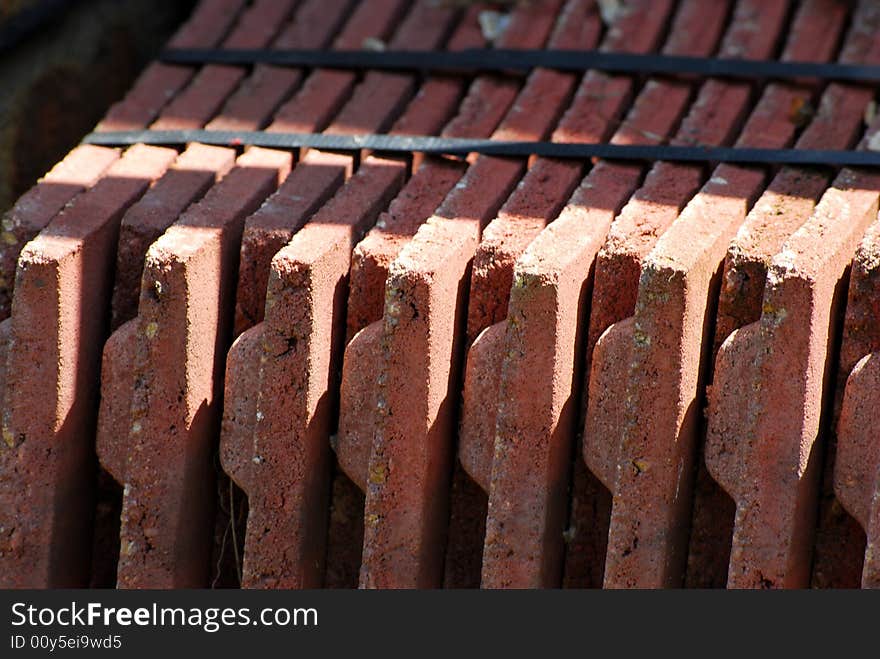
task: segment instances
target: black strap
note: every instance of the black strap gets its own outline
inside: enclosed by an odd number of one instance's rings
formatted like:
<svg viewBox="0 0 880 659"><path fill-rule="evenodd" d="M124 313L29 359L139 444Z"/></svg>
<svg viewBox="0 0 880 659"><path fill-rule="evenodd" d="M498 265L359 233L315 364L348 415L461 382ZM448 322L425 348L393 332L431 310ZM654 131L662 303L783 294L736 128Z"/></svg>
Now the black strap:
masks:
<svg viewBox="0 0 880 659"><path fill-rule="evenodd" d="M419 153L461 156L473 153L500 156L523 157L534 155L546 157L583 160L593 158L628 160L700 162L719 163L845 166L880 166L880 151L860 150L822 150L743 148L664 145L622 145L602 143L571 143L512 141L376 134L338 135L319 133L278 133L259 131L246 132L197 130L167 131L145 131L95 132L86 136L84 143L107 146L127 146L137 144L168 145L183 145L193 142L225 146L253 145L270 148L289 149L304 147L335 151L358 151L363 149L391 153Z"/></svg>
<svg viewBox="0 0 880 659"><path fill-rule="evenodd" d="M852 64L691 57L654 54L613 53L594 50L553 50L471 49L459 51L272 50L199 49L171 49L163 52L159 58L166 63L196 65L206 64L251 65L260 63L287 66L333 68L356 70L377 70L461 73L475 72L528 71L539 67L558 70L582 72L591 69L621 73L670 74L692 74L717 77L839 80L859 82L880 82L880 66Z"/></svg>
<svg viewBox="0 0 880 659"><path fill-rule="evenodd" d="M41 0L38 2L30 3L23 9L17 11L13 10L11 15L0 21L0 52L11 48L34 33L42 26L50 22L63 18L65 14L77 0ZM5 10L8 15L9 10Z"/></svg>

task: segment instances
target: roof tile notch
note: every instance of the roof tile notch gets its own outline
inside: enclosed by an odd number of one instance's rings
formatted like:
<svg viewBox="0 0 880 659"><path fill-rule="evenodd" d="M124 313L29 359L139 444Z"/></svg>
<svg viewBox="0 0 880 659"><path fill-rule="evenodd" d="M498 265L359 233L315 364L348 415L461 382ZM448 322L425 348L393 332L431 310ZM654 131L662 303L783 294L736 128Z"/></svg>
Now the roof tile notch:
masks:
<svg viewBox="0 0 880 659"><path fill-rule="evenodd" d="M766 245L751 250L766 274L759 319L733 332L718 350L715 381L711 390L705 464L737 504L728 578L728 587L803 587L809 585L815 514L825 433L823 417L834 413L827 405L835 355L830 350L839 331L837 315L842 300L840 290L857 243L867 225L876 218L879 179L844 169L804 223L782 220L791 227L789 236L779 237L755 224L760 215L750 218L758 238L764 233ZM860 113L842 103L836 109L842 126L859 124ZM775 441L757 448L752 436L772 436ZM837 97L841 90L832 84L825 97ZM845 130L839 135L830 132L828 139L847 139ZM857 13L852 23L857 33L862 17ZM729 451L740 459L735 463L723 454ZM762 251L768 255L761 265ZM737 391L742 398L733 403Z"/></svg>
<svg viewBox="0 0 880 659"><path fill-rule="evenodd" d="M341 467L353 481L365 489L367 466L376 419L374 413L376 401L375 376L388 270L395 257L439 205L463 173L459 165L427 158L405 188L353 252L347 314L347 344L342 377L339 428L334 447ZM464 79L438 77L427 80L392 129L392 134L432 134L439 131L454 111L467 84ZM451 39L449 46L456 49L484 45L477 24L477 16L482 6L469 8Z"/></svg>
<svg viewBox="0 0 880 659"><path fill-rule="evenodd" d="M592 296L593 279L591 269L596 259L597 241L603 241L610 223L644 175L644 168L630 164L604 162L595 167L569 206L570 212L566 212L543 232L530 251L549 254L565 245L572 255L557 266L552 258L536 258L530 269L556 269L578 267L590 276L585 280L588 296ZM564 536L566 544L565 585L584 586L602 586L611 500L605 485L586 468L586 463L576 458L572 478L571 510ZM620 144L661 143L674 129L686 108L693 80L651 79L644 85L627 119L620 127L612 141ZM688 2L680 5L663 49L665 54L706 56L715 51L731 5ZM575 347L575 365L581 361L580 352L584 351L585 373L589 374L596 337L587 332L585 347ZM625 285L618 288L622 305L634 292ZM596 466L597 471L607 483L614 479ZM580 229L583 223L595 228L586 233ZM587 382L583 382L583 396L588 401ZM576 383L572 396L577 400L579 387ZM563 356L571 348L560 345ZM578 259L583 259L581 266L574 266ZM542 279L535 276L536 285Z"/></svg>
<svg viewBox="0 0 880 659"><path fill-rule="evenodd" d="M820 465L821 427L825 389L831 377L829 349L839 331L837 319L841 287L860 236L877 215L880 179L843 170L819 203L809 220L791 236L770 264L760 320L734 332L721 347L711 403L706 457L709 469L738 504L728 580L728 587L803 587L809 585L812 542ZM749 401L747 407L728 396L737 391ZM774 437L772 444L757 446L754 437ZM730 456L737 456L737 463L731 463Z"/></svg>
<svg viewBox="0 0 880 659"><path fill-rule="evenodd" d="M0 350L7 375L3 397L2 435L5 441L0 447L0 499L3 503L0 526L9 530L0 537L3 583L9 587L35 587L85 586L88 582L93 483L91 435L96 419L101 347L106 336L105 313L110 294L113 247L122 215L168 167L177 153L173 150L140 145L133 147L107 170L106 176L61 213L22 252L18 265L11 319L5 322L8 341Z"/></svg>
<svg viewBox="0 0 880 659"><path fill-rule="evenodd" d="M809 218L819 198L828 185L832 173L814 169L784 167L777 175L752 210L730 245L723 269L714 340L713 356L733 330L759 320L767 271L770 261L790 235ZM834 435L829 441L813 571L815 585L841 587L858 584L861 559L861 531L833 500L831 489ZM867 89L833 83L828 85L797 141L796 148L851 148L862 129L862 119L873 93ZM709 547L716 546L713 574L694 575L688 582L693 585L724 584L727 578L727 558L732 534L734 514L731 501L729 512L720 515L718 501L725 496L700 464L692 543L695 539ZM838 60L847 63L869 63L877 61L880 44L866 36L876 34L878 13L870 3L863 3L857 8ZM826 0L810 4L813 14L821 15L823 29L829 19L841 20L842 5ZM794 120L801 122L800 109L812 107L809 94L817 94L816 86L786 85L790 89L800 89L801 95L792 106ZM812 34L818 21L809 21L807 13L793 29L803 29ZM804 59L808 56L796 52L790 57ZM826 31L824 39L830 41L833 31ZM720 524L719 519L729 519L729 524ZM839 408L835 405L835 419Z"/></svg>
<svg viewBox="0 0 880 659"><path fill-rule="evenodd" d="M837 449L837 461L834 468L834 490L840 502L855 519L866 537L860 583L863 588L877 588L880 584L880 565L877 558L880 541L880 507L877 496L880 480L880 454L876 430L877 392L880 388L880 353L873 351L859 360L850 372L846 381L841 414L836 428L838 436Z"/></svg>
<svg viewBox="0 0 880 659"><path fill-rule="evenodd" d="M239 241L244 220L273 191L291 168L291 154L254 147L238 158L235 168L200 201L191 207L151 247L146 258L138 314L107 344L104 354L105 388L112 394L104 397L98 446L100 462L124 487L118 578L118 587L205 587L208 583L215 492L212 456L219 420L224 358L231 331L231 310Z"/></svg>
<svg viewBox="0 0 880 659"><path fill-rule="evenodd" d="M339 469L334 479L333 510L350 510L346 520L339 515L332 516L328 540L328 585L335 585L329 579L344 579L338 585L357 585L363 539L363 491L366 487L367 466L375 425L376 396L375 375L378 365L385 283L390 265L399 252L442 201L463 174L460 164L439 159L426 159L414 153L413 162L414 175L376 225L356 248L352 256L347 315L347 342L341 383L338 433L331 441L337 457ZM434 76L425 80L403 115L392 125L391 134L437 134L455 113L469 81L461 77ZM484 46L484 39L477 19L485 5L473 4L464 13L446 47L451 50ZM347 500L340 499L344 492Z"/></svg>
<svg viewBox="0 0 880 659"><path fill-rule="evenodd" d="M443 579L443 545L453 429L451 407L440 402L456 388L459 321L463 315L463 283L482 225L496 212L522 172L522 164L509 160L480 157L432 217L424 223L390 266L380 350L382 357L377 398L380 414L369 464L361 587L441 586ZM518 84L483 75L473 83L457 117L443 130L446 135L480 135L492 130L516 95ZM559 3L554 1L539 8L523 4L514 10L508 28L496 44L503 47L540 47L549 36ZM407 381L415 374L419 374L417 382Z"/></svg>
<svg viewBox="0 0 880 659"><path fill-rule="evenodd" d="M657 228L639 227L639 213L631 214L632 226L615 240L615 226L603 253L625 253L627 244L639 244L636 257L640 272L632 324L611 326L597 342L592 363L592 373L618 371L608 384L623 403L617 413L590 406L587 419L596 427L616 428L608 447L617 465L612 492L614 497L605 572L605 587L658 587L682 584L687 560L687 531L691 519L692 468L699 445L699 409L706 369L703 365L704 330L712 321L706 320L726 244L764 184L762 171L722 167L678 216L691 195L666 197ZM679 129L678 142L723 143L733 138L748 109L749 89L746 85L710 79L703 84L692 111ZM769 57L782 30L787 4L739 2L735 11L734 30L724 41L722 56ZM695 193L705 176L699 167L660 163L653 168L639 197L648 210L670 181L684 182L690 177ZM762 99L773 115L785 117L788 108L773 94ZM783 147L791 135L784 121L774 123L773 135ZM619 341L631 357L612 364L608 359ZM592 322L600 321L597 299L602 271L598 265ZM591 442L599 441L600 435L591 430L584 432ZM754 131L747 125L748 131L740 138L745 145ZM753 30L743 30L743 24L753 24Z"/></svg>
<svg viewBox="0 0 880 659"><path fill-rule="evenodd" d="M328 439L331 425L332 394L342 348L344 321L344 279L348 273L351 248L398 191L405 177L406 163L370 157L335 197L273 258L264 322L242 335L234 347L230 367L242 367L248 357L257 359L242 369L244 377L227 378L227 399L237 402L249 396L251 403L236 409L244 418L227 418L221 450L224 467L249 495L250 507L245 545L243 586L248 587L313 587L322 583L330 450ZM249 382L256 386L250 393L240 388Z"/></svg>
<svg viewBox="0 0 880 659"><path fill-rule="evenodd" d="M269 215L248 224L244 245L253 247L258 239L269 238L260 248L260 255L269 255L272 242L290 238L290 243L275 255L269 276L264 321L241 334L230 354L226 393L234 414L226 416L222 441L225 467L249 494L250 507L244 564L245 586L320 584L323 578L326 496L330 456L328 438L334 424L327 411L334 407L344 328L344 298L352 248L397 193L408 172L407 162L368 157L360 168L324 205L315 217L301 216L303 226L297 226L297 218L280 218L273 233L262 232ZM366 76L347 104L361 107L364 98L377 97L366 117L367 129L377 131L393 120L412 91L412 76ZM394 42L437 44L445 40L456 14L423 1L415 5L392 38ZM354 168L352 157L310 152L290 177L313 182L331 170L325 166ZM299 493L298 503L280 511L274 504L273 488L281 481ZM281 335L295 338L296 349L274 348ZM291 434L287 430L292 418L301 420L305 431ZM283 538L295 538L292 547L282 554L276 550ZM374 30L379 17L373 11L362 24ZM260 299L256 290L241 299L251 307ZM291 477L288 460L291 454L301 477ZM301 283L315 281L306 298ZM338 118L329 126L332 131L343 129ZM269 272L268 264L256 263L247 273L263 267ZM294 388L279 388L281 382L296 382ZM312 392L307 400L297 395L299 391ZM312 403L319 399L326 401L318 407ZM292 307L278 300L291 300ZM336 109L327 105L328 115ZM320 362L326 369L313 367Z"/></svg>
<svg viewBox="0 0 880 659"><path fill-rule="evenodd" d="M566 413L558 415L557 400L573 387L561 353L574 349L575 332L569 333L569 313L577 315L581 294L577 289L581 262L569 271L549 238L541 248L533 249L548 234L544 224L573 223L573 214L579 215L581 233L586 226L604 235L600 221L587 220L574 209L587 201L580 188L570 202L568 197L583 175L580 166L538 158L498 216L488 225L474 261L469 316L469 337L484 329L468 354L459 454L462 464L489 495L489 513L483 555L482 585L486 587L558 586L562 571L562 531L567 503L560 496L564 489L556 471L570 468L562 457L574 434ZM595 142L612 136L634 93L634 81L624 76L609 76L590 71L584 76L576 96L554 133L556 138ZM655 49L673 5L633 2L620 24L608 33L602 49L618 48L640 52ZM546 176L562 183L564 189L535 205L540 189L547 189ZM525 455L546 466L523 470ZM615 184L602 189L612 197L628 187ZM544 530L559 526L558 536ZM481 379L476 392L470 385Z"/></svg>

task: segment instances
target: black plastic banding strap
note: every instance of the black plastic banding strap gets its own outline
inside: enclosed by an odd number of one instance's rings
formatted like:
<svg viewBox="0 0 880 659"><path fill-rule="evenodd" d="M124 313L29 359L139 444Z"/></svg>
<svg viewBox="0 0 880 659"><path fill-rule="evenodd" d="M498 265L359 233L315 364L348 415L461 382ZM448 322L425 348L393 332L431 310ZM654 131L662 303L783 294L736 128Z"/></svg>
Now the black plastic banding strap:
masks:
<svg viewBox="0 0 880 659"><path fill-rule="evenodd" d="M382 70L460 73L502 71L528 71L538 67L566 71L585 71L591 69L620 73L671 74L691 74L716 77L837 80L859 82L880 82L880 66L851 64L715 58L605 52L596 50L564 50L468 49L459 51L277 50L197 49L171 49L163 52L159 59L166 63L195 65L208 64L242 65L267 64L286 66L332 68L356 70Z"/></svg>
<svg viewBox="0 0 880 659"><path fill-rule="evenodd" d="M145 130L141 131L95 132L85 137L84 143L107 146L127 146L137 144L166 145L183 145L194 142L225 146L249 145L280 149L311 148L334 151L372 150L381 152L409 154L415 152L428 154L462 156L473 153L488 155L518 157L537 156L568 159L584 159L597 158L632 160L754 164L779 164L833 166L880 166L880 151L860 150L820 150L743 148L664 145L624 145L601 143L573 143L510 141L377 134L341 135L317 133L287 133L196 130L166 131Z"/></svg>

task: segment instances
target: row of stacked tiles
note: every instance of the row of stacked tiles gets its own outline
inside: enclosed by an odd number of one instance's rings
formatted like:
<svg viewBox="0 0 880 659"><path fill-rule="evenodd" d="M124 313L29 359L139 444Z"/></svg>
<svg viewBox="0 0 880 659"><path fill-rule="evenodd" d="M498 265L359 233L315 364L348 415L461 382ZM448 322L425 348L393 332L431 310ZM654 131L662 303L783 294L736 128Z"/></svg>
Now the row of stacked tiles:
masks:
<svg viewBox="0 0 880 659"><path fill-rule="evenodd" d="M3 402L0 453L0 577L4 586L244 587L461 587L872 586L880 583L880 442L873 421L880 385L880 174L871 171L570 161L473 157L467 161L228 148L191 144L184 151L139 145L125 150L77 147L4 216L0 252L0 390ZM871 88L804 81L759 83L534 70L526 79L487 74L474 78L210 65L197 69L153 63L97 130L202 128L310 132L420 134L501 139L825 149L880 148ZM203 0L171 45L185 47L352 49L382 43L396 49L543 48L880 64L880 2L828 0L633 0L613 7L593 0L540 0L488 14L492 6L416 0Z"/></svg>

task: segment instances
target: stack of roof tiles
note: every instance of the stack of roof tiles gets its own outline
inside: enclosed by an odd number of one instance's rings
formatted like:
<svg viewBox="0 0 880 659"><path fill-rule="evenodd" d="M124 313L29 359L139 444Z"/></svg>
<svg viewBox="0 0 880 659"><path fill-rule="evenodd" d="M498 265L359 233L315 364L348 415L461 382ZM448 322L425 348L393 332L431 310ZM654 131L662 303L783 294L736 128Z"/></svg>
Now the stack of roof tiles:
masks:
<svg viewBox="0 0 880 659"><path fill-rule="evenodd" d="M0 245L0 582L5 586L242 587L785 587L880 586L880 220L880 171L873 170L473 157L463 160L189 145L183 148L78 146L4 215ZM528 75L451 76L208 65L197 68L155 63L96 130L193 128L342 133L383 133L526 140L827 149L880 148L873 89L858 85L566 73L538 68ZM829 0L540 0L499 5L425 0L203 0L170 45L180 47L456 50L471 47L582 49L691 56L880 64L880 2Z"/></svg>

